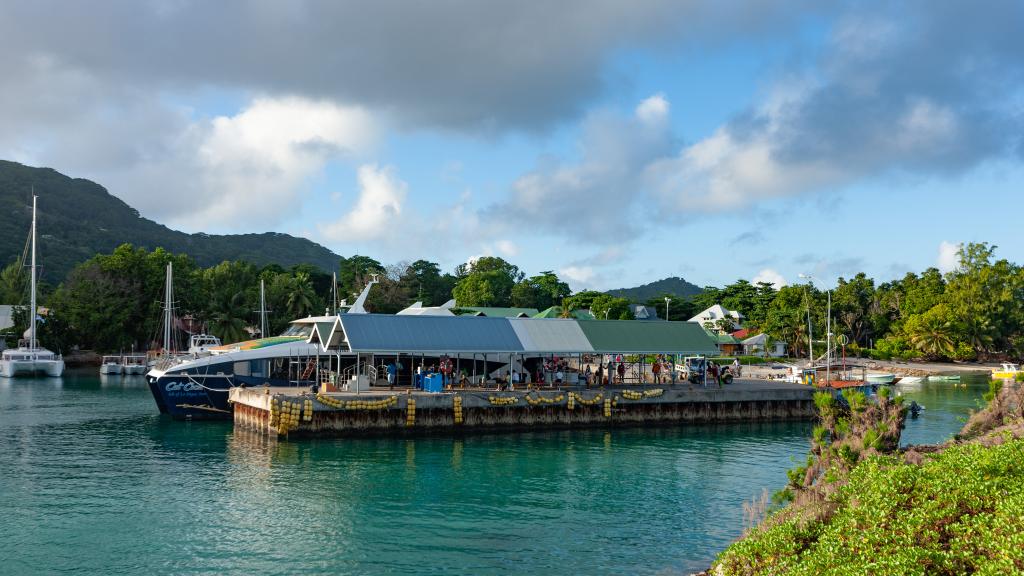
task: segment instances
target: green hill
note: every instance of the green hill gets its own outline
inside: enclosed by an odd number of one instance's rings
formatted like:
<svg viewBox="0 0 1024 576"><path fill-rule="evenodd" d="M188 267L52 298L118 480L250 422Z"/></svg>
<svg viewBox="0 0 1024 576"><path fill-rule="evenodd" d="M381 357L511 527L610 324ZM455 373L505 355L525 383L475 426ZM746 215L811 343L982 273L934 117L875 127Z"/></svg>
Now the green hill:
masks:
<svg viewBox="0 0 1024 576"><path fill-rule="evenodd" d="M140 216L138 211L110 194L100 185L86 179L73 179L49 168L37 168L0 160L0 226L0 267L16 260L24 248L31 224L31 189L38 195L39 245L43 278L52 283L60 282L74 266L98 253L106 253L125 242L150 249L161 247L173 252L189 254L201 266L213 265L225 260L244 260L260 265L275 263L285 267L300 263L313 264L329 272L338 266L339 256L324 247L309 240L279 233L228 235L189 234L177 231Z"/></svg>
<svg viewBox="0 0 1024 576"><path fill-rule="evenodd" d="M628 299L632 302L645 302L652 298L667 294L679 297L689 297L703 292L702 288L688 282L680 277L671 277L632 288L623 288L606 291L610 295Z"/></svg>

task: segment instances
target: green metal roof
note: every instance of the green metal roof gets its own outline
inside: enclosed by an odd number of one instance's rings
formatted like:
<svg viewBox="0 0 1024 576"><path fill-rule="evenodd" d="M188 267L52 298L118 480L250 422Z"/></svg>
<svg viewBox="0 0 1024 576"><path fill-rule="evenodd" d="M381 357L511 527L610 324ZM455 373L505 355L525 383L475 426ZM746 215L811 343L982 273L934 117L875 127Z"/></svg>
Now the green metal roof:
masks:
<svg viewBox="0 0 1024 576"><path fill-rule="evenodd" d="M523 315L530 317L538 314L538 310L534 308L497 307L496 307L458 307L464 310L470 310L476 312L476 315L482 315L488 317L495 317L514 318Z"/></svg>
<svg viewBox="0 0 1024 576"><path fill-rule="evenodd" d="M641 321L615 320L578 320L577 322L596 352L607 353L668 353L691 354L718 354L717 346L700 325L689 322Z"/></svg>
<svg viewBox="0 0 1024 576"><path fill-rule="evenodd" d="M563 308L559 306L552 306L539 313L532 316L534 318L562 318ZM573 310L569 313L571 318L586 320L594 319L594 316L587 310Z"/></svg>
<svg viewBox="0 0 1024 576"><path fill-rule="evenodd" d="M741 344L740 340L730 334L721 334L704 331L713 341L720 345L723 344Z"/></svg>

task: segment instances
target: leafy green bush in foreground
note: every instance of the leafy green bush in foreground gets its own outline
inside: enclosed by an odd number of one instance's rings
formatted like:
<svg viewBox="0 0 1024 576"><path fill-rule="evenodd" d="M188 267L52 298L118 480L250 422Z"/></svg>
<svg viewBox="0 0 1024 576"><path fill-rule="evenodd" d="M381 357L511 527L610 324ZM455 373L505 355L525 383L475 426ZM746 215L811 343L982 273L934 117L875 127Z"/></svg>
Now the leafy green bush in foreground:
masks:
<svg viewBox="0 0 1024 576"><path fill-rule="evenodd" d="M905 464L900 456L872 456L851 471L849 481L822 505L835 507L825 521L806 520L784 510L723 552L716 562L717 574L930 574L1024 574L1024 440L1013 440L997 446L987 447L976 444L956 446L931 456L920 465Z"/></svg>

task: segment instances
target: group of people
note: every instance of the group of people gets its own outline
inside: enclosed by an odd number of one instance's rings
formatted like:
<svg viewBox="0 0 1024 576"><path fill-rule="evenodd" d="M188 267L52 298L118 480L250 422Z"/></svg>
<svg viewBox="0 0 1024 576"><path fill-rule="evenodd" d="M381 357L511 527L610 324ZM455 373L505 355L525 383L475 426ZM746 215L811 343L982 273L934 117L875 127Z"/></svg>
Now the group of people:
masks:
<svg viewBox="0 0 1024 576"><path fill-rule="evenodd" d="M531 373L525 366L511 368L506 377L496 379L499 389L511 390L520 385L530 388L544 384L558 386L563 384L570 369L567 359L552 357L537 363L535 371ZM598 361L596 371L592 369L592 363L587 363L580 374L579 383L588 387L621 384L626 384L627 363L621 354L609 357L608 362ZM734 359L731 366L721 366L704 358L687 359L685 366L689 382L698 383L714 382L720 385L740 375L741 368L738 359ZM450 388L456 384L454 364L450 357L441 356L436 364L416 366L415 385L421 387L424 376L440 373L443 377L444 387ZM651 364L653 383L657 384L675 382L674 360L659 353ZM393 388L403 367L400 361L386 364L387 380L389 387ZM471 383L466 370L462 369L458 375L458 384L464 388ZM481 374L479 384L485 386L487 379L486 374ZM647 381L645 375L640 379Z"/></svg>

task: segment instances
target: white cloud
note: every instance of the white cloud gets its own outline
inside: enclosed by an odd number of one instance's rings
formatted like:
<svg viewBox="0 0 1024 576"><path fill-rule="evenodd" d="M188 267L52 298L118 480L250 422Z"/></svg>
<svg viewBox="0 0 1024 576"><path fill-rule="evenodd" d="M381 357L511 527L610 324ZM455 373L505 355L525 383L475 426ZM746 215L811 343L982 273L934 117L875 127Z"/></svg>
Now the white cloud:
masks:
<svg viewBox="0 0 1024 576"><path fill-rule="evenodd" d="M661 124L667 120L669 113L670 105L664 94L658 93L644 100L636 107L635 114L642 122L649 124Z"/></svg>
<svg viewBox="0 0 1024 576"><path fill-rule="evenodd" d="M49 99L39 103L36 109L21 108L8 123L5 112L0 109L0 156L8 155L29 164L51 166L68 175L93 179L146 216L185 231L251 231L274 227L301 211L303 189L311 177L317 176L331 159L359 157L372 150L378 138L378 122L361 108L295 97L271 98L261 97L250 101L234 115L201 118L188 108L173 105L160 95L101 86L96 78L67 70L45 60L34 64L26 74L31 89L38 89L53 79L56 92L82 95L74 112L70 101ZM0 106L7 99L0 95Z"/></svg>
<svg viewBox="0 0 1024 576"><path fill-rule="evenodd" d="M766 268L759 271L752 280L753 285L762 282L766 282L772 284L777 289L787 285L787 281L780 273L773 269L769 268Z"/></svg>
<svg viewBox="0 0 1024 576"><path fill-rule="evenodd" d="M318 226L322 235L336 242L383 239L394 234L408 191L408 185L398 178L393 167L380 167L376 165L362 165L358 170L358 178L360 189L359 196L352 210L335 222Z"/></svg>
<svg viewBox="0 0 1024 576"><path fill-rule="evenodd" d="M558 275L573 284L578 285L583 285L593 281L596 275L592 266L568 266L558 270Z"/></svg>
<svg viewBox="0 0 1024 576"><path fill-rule="evenodd" d="M193 159L184 158L199 168L198 179L208 201L196 204L186 216L172 219L196 229L223 225L224 220L276 222L289 211L282 207L299 206L301 189L306 180L320 172L331 159L348 156L370 147L376 138L376 129L368 113L360 109L343 107L327 102L318 102L297 98L257 99L240 114L214 118Z"/></svg>
<svg viewBox="0 0 1024 576"><path fill-rule="evenodd" d="M668 129L668 102L661 95L646 100L638 106L635 114L623 115L603 110L591 114L583 121L579 147L582 151L582 159L579 163L562 165L555 161L542 161L536 169L521 176L512 184L510 198L483 211L484 219L501 224L510 218L560 234L567 234L577 239L596 242L604 245L617 243L636 235L638 227L646 218L634 201L640 191L639 170L650 158L662 157L672 151L671 135ZM650 121L641 120L642 115Z"/></svg>
<svg viewBox="0 0 1024 576"><path fill-rule="evenodd" d="M938 247L937 268L944 273L950 272L958 268L959 264L959 251L962 244L942 241Z"/></svg>
<svg viewBox="0 0 1024 576"><path fill-rule="evenodd" d="M511 257L516 257L519 253L519 247L514 242L507 240L498 240L495 244L497 251L504 256Z"/></svg>

